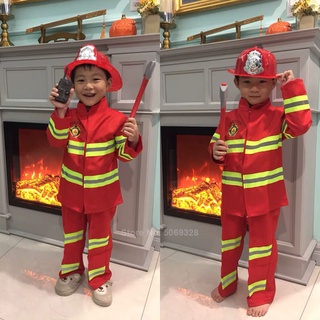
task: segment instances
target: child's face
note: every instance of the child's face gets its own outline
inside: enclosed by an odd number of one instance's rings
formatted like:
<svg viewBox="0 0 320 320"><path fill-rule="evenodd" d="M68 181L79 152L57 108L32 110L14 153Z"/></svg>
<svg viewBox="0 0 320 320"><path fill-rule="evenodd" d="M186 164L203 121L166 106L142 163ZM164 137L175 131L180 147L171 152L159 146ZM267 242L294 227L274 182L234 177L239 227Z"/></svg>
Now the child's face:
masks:
<svg viewBox="0 0 320 320"><path fill-rule="evenodd" d="M238 82L235 77L234 82L235 84L240 91L242 97L246 99L249 103L249 104L253 105L265 102L269 97L276 84L276 80L274 79L257 78L251 77L244 77L240 76Z"/></svg>
<svg viewBox="0 0 320 320"><path fill-rule="evenodd" d="M96 104L103 98L110 87L112 83L112 79L107 80L105 72L97 66L92 65L89 69L82 66L77 67L75 71L74 84L75 92L78 98L84 105L88 106L92 106Z"/></svg>

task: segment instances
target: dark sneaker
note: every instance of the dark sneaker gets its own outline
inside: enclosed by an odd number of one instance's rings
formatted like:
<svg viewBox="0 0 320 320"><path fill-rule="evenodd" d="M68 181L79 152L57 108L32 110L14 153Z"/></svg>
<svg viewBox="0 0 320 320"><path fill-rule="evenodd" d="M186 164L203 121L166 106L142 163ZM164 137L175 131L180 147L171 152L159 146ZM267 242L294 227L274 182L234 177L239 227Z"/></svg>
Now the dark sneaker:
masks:
<svg viewBox="0 0 320 320"><path fill-rule="evenodd" d="M78 288L81 284L85 277L83 273L82 275L76 273L61 279L59 278L56 283L55 290L56 294L60 296L68 296L74 293Z"/></svg>
<svg viewBox="0 0 320 320"><path fill-rule="evenodd" d="M98 305L103 307L107 307L111 305L112 301L112 283L111 281L107 281L106 283L101 286L97 289L93 291L92 300Z"/></svg>

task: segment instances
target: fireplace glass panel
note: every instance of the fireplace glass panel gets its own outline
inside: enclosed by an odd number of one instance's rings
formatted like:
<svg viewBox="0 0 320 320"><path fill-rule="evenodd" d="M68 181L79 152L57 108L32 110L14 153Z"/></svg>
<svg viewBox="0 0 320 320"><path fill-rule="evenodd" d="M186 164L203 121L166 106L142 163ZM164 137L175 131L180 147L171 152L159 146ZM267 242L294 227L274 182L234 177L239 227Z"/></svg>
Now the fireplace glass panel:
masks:
<svg viewBox="0 0 320 320"><path fill-rule="evenodd" d="M63 153L63 149L51 147L47 141L46 132L47 124L28 123L16 122L4 122L5 147L7 168L8 190L9 204L12 205L55 214L60 214L61 210L61 205L57 199L57 195L59 187L60 177L59 177L61 166Z"/></svg>
<svg viewBox="0 0 320 320"><path fill-rule="evenodd" d="M163 186L164 214L173 216L216 224L220 224L221 208L221 168L211 160L208 150L209 142L216 128L200 127L165 127L161 127L162 151Z"/></svg>

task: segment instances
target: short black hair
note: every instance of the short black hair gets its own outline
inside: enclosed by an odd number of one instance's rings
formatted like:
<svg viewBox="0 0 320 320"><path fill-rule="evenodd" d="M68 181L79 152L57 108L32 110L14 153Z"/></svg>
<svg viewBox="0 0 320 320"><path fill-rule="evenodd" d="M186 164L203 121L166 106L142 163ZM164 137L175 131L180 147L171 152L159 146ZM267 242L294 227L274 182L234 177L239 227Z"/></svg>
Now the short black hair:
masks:
<svg viewBox="0 0 320 320"><path fill-rule="evenodd" d="M82 68L83 66L85 70L86 69L91 70L94 65L92 64L81 64L77 66L72 70L72 71L70 76L71 78L72 83L74 83L75 73L76 69L81 66ZM99 69L103 70L106 76L106 77L108 81L111 77L110 73L106 70L101 68Z"/></svg>

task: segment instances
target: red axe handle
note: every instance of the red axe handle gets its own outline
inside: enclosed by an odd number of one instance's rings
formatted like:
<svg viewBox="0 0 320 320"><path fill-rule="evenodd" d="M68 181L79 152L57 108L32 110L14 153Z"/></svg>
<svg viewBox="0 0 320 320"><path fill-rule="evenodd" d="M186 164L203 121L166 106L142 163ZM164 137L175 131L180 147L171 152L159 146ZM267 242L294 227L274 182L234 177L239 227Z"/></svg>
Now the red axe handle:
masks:
<svg viewBox="0 0 320 320"><path fill-rule="evenodd" d="M130 117L135 117L137 111L141 101L143 95L149 80L150 79L156 64L156 62L154 61L150 61L147 66L145 71L141 85L130 114Z"/></svg>
<svg viewBox="0 0 320 320"><path fill-rule="evenodd" d="M220 114L220 124L219 122L220 130L220 140L226 141L225 140L225 131L226 113L226 105L227 91L228 87L227 84L223 82L220 87L220 101L221 105Z"/></svg>

